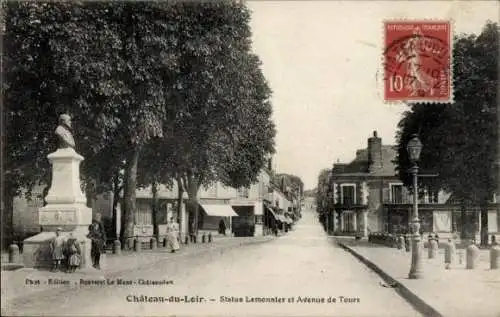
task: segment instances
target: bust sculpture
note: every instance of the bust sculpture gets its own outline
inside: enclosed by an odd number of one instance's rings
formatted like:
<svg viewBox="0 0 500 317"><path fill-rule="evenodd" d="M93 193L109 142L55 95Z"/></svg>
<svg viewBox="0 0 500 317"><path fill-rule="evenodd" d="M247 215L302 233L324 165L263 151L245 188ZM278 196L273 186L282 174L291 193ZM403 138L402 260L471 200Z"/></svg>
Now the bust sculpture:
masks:
<svg viewBox="0 0 500 317"><path fill-rule="evenodd" d="M75 144L72 132L71 121L71 117L67 114L61 114L59 118L59 124L55 132L58 138L58 149L71 148L75 149Z"/></svg>

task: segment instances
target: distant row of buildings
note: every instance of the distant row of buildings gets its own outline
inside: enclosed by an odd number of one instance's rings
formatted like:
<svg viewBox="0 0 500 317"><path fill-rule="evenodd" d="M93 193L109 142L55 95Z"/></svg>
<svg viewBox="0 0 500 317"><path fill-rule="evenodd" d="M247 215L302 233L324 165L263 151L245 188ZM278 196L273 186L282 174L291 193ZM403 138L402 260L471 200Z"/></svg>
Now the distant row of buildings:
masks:
<svg viewBox="0 0 500 317"><path fill-rule="evenodd" d="M326 228L330 233L345 235L361 235L365 236L370 232L386 232L397 233L404 232L408 229L411 218L413 197L411 192L405 187L397 175L395 163L396 153L395 147L390 145L383 145L375 130L372 137L368 138L367 147L356 152L356 157L349 163L336 163L320 181L318 185L318 209ZM479 234L481 227L479 208L468 208L465 213L465 222L461 219L464 213L460 209L460 205L455 202L450 194L442 191L424 193L423 197L419 197L419 213L422 231L437 233L443 236L447 236L454 232L466 232L470 235ZM489 205L488 218L488 234L500 234L500 206L493 196Z"/></svg>
<svg viewBox="0 0 500 317"><path fill-rule="evenodd" d="M300 213L300 190L286 186L284 182L274 178L270 165L266 168L262 169L256 183L247 188L234 188L225 186L217 181L210 186L200 188L198 195L199 199L199 216L198 227L200 231L218 231L220 220L224 221L228 234L261 236L271 233L271 229L277 221L288 222ZM157 192L158 204L156 219L159 235L165 235L167 221L172 217L179 222L182 239L188 231L191 220L185 207L188 196L184 193L179 215L177 206L178 200L178 190L176 182L170 188L160 185ZM23 197L17 197L14 201L13 226L14 232L21 236L31 235L41 231L38 222L38 209L43 206L43 199L34 195L33 199L28 200ZM152 236L154 231L152 207L152 201L153 195L150 188L136 189L136 201L137 211L134 216L134 236L141 237L145 240ZM113 215L113 192L107 192L97 196L92 203L93 214L100 213L105 223L119 235L121 223L122 208L118 205L115 218ZM109 232L111 237L115 236L114 232ZM114 227L111 221L115 221Z"/></svg>

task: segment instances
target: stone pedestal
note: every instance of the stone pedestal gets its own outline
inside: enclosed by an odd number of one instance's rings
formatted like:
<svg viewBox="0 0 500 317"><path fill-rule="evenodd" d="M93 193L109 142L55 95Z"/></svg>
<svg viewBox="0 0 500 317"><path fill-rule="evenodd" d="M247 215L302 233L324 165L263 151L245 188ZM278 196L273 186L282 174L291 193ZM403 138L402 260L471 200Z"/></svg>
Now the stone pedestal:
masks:
<svg viewBox="0 0 500 317"><path fill-rule="evenodd" d="M55 236L55 232L56 228L61 227L63 232L61 234L67 238L71 235L79 241L82 253L82 263L81 268L90 268L92 265L90 257L91 241L87 238L88 228L92 220L92 210L86 206L86 199L80 188L79 166L83 158L71 148L59 149L55 152L48 155L48 158L52 165L52 183L46 199L47 205L39 209L39 224L43 227L43 232L24 240L23 259L25 267L47 267L52 265L49 243Z"/></svg>

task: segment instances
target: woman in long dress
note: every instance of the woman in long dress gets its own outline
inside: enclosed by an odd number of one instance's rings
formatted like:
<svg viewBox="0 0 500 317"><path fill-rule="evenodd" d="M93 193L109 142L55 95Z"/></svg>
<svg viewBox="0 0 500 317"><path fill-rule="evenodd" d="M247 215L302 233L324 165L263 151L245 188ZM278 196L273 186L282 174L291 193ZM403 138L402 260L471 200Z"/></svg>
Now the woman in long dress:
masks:
<svg viewBox="0 0 500 317"><path fill-rule="evenodd" d="M167 237L168 247L170 248L172 253L174 253L179 250L180 250L180 246L178 241L178 237L179 229L178 225L174 220L172 216L167 226Z"/></svg>
<svg viewBox="0 0 500 317"><path fill-rule="evenodd" d="M70 233L70 237L67 241L68 266L68 271L71 272L75 272L78 267L80 266L81 262L81 251L80 246L77 240Z"/></svg>

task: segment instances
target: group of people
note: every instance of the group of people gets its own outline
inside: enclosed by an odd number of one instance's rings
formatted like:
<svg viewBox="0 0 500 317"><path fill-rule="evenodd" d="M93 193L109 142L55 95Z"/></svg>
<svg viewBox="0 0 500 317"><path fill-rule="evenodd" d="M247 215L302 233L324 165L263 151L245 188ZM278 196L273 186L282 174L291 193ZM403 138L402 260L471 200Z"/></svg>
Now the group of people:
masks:
<svg viewBox="0 0 500 317"><path fill-rule="evenodd" d="M56 228L56 237L50 241L50 248L53 264L52 271L58 271L65 270L70 273L75 272L77 268L79 268L82 262L82 251L79 242L70 231L68 238L62 235L62 228ZM106 236L104 227L100 221L100 217L98 214L88 229L89 231L87 236L91 241L91 255L93 267L100 270L100 260L101 254L104 250L106 242Z"/></svg>
<svg viewBox="0 0 500 317"><path fill-rule="evenodd" d="M68 238L62 235L62 228L56 228L56 237L50 243L50 247L53 263L53 271L65 270L68 272L75 272L82 262L82 251L78 241L70 232ZM106 240L106 234L105 229L100 220L100 215L97 214L88 229L89 232L87 236L91 241L91 252L92 266L97 269L100 269L101 254L105 252ZM179 231L179 227L172 216L166 230L167 246L173 253L180 250Z"/></svg>
<svg viewBox="0 0 500 317"><path fill-rule="evenodd" d="M52 256L53 264L52 271L59 271L65 269L69 272L73 272L80 266L81 262L81 249L77 239L73 237L71 232L68 239L61 235L62 229L57 227L56 232L56 237L51 241L50 245L50 249Z"/></svg>

